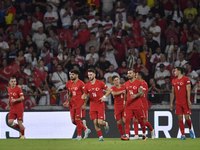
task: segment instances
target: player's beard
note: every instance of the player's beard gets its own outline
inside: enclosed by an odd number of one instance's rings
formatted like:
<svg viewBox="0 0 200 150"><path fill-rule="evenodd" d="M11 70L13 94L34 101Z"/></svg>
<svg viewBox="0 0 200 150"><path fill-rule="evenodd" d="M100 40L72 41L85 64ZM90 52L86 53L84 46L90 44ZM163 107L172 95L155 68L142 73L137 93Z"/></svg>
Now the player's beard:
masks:
<svg viewBox="0 0 200 150"><path fill-rule="evenodd" d="M94 80L94 77L88 80L92 81Z"/></svg>
<svg viewBox="0 0 200 150"><path fill-rule="evenodd" d="M77 79L75 78L70 79L73 81L74 81Z"/></svg>
<svg viewBox="0 0 200 150"><path fill-rule="evenodd" d="M128 77L130 81L131 79L132 81L133 77Z"/></svg>

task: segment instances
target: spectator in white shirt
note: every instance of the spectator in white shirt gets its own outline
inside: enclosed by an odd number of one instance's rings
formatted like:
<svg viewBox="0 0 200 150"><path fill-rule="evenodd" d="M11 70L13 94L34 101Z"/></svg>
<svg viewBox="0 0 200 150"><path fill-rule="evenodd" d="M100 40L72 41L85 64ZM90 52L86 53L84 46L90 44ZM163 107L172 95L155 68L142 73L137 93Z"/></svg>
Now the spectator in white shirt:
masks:
<svg viewBox="0 0 200 150"><path fill-rule="evenodd" d="M36 33L34 32L38 32L39 28L42 27L43 27L43 26L42 22L39 21L37 15L34 15L32 18L33 21L31 29L32 31L32 32Z"/></svg>
<svg viewBox="0 0 200 150"><path fill-rule="evenodd" d="M47 30L47 27L52 26L57 26L58 18L58 13L54 11L51 10L53 9L52 5L47 5L46 7L47 11L44 16L44 23Z"/></svg>
<svg viewBox="0 0 200 150"><path fill-rule="evenodd" d="M160 46L160 41L161 29L159 25L158 27L158 21L156 18L152 23L152 28L151 26L149 30L153 35L153 40L157 41Z"/></svg>
<svg viewBox="0 0 200 150"><path fill-rule="evenodd" d="M40 86L38 89L40 93L41 95L42 93L42 95L39 100L38 105L42 106L46 105L50 105L50 97L48 89L48 85L45 84L43 92L40 88Z"/></svg>
<svg viewBox="0 0 200 150"><path fill-rule="evenodd" d="M123 15L122 14L118 14L118 19L119 20L115 21L115 31L117 27L117 25L120 21L122 24L122 29L125 30L126 21L124 20L123 19Z"/></svg>
<svg viewBox="0 0 200 150"><path fill-rule="evenodd" d="M103 5L102 6L102 19L103 21L108 14L110 16L111 18L113 14L112 10L113 12L113 3L117 1L115 0L101 0Z"/></svg>
<svg viewBox="0 0 200 150"><path fill-rule="evenodd" d="M54 72L51 79L52 83L54 83L55 87L56 85L57 90L61 89L65 89L63 88L67 85L65 85L68 80L67 74L62 71L63 67L62 69L62 65L58 64L57 67L57 72Z"/></svg>
<svg viewBox="0 0 200 150"><path fill-rule="evenodd" d="M98 30L98 26L101 25L101 21L99 20L100 18L100 14L98 13L96 13L94 19L89 20L88 23L88 28L91 32L95 32L95 34Z"/></svg>
<svg viewBox="0 0 200 150"><path fill-rule="evenodd" d="M118 1L116 6L117 6L115 18L116 21L119 21L118 18L119 20L118 16L120 13L123 17L123 20L126 21L126 11L124 7L123 6L122 2Z"/></svg>
<svg viewBox="0 0 200 150"><path fill-rule="evenodd" d="M168 51L168 59L167 59L169 63L173 64L175 62L180 59L179 58L178 56L179 56L180 49L178 45L179 44L174 44L174 48L171 50L170 51L169 53Z"/></svg>
<svg viewBox="0 0 200 150"><path fill-rule="evenodd" d="M55 12L57 12L57 9L60 3L60 0L47 0L47 3L52 6L52 10Z"/></svg>
<svg viewBox="0 0 200 150"><path fill-rule="evenodd" d="M186 64L186 69L187 73L186 71L186 76L189 77L190 81L191 81L192 85L195 85L197 81L199 78L197 73L195 72L197 71L192 70L191 65L188 61Z"/></svg>
<svg viewBox="0 0 200 150"><path fill-rule="evenodd" d="M21 89L26 91L27 93L30 89L25 83L24 85L24 80L22 76L21 76L19 77L18 78L18 85Z"/></svg>
<svg viewBox="0 0 200 150"><path fill-rule="evenodd" d="M179 56L178 54L179 58L180 59L176 61L174 67L181 67L186 68L186 64L187 62L184 58L184 53L183 52L179 52Z"/></svg>
<svg viewBox="0 0 200 150"><path fill-rule="evenodd" d="M152 55L150 61L154 66L153 70L155 70L155 68L158 62L160 62L161 59L161 55L164 55L161 53L161 49L159 46L156 50L156 53Z"/></svg>
<svg viewBox="0 0 200 150"><path fill-rule="evenodd" d="M39 55L41 49L44 44L44 43L47 39L47 37L45 33L44 34L44 29L45 28L41 27L39 28L39 32L34 34L32 38L32 41L36 43L38 49L37 53L38 52Z"/></svg>
<svg viewBox="0 0 200 150"><path fill-rule="evenodd" d="M32 59L30 58L32 58L33 46L30 46L28 49L28 53L24 54L25 59L26 57L27 62L31 63L32 61Z"/></svg>
<svg viewBox="0 0 200 150"><path fill-rule="evenodd" d="M151 25L151 21L150 23L147 19L147 15L143 15L142 17L142 21L140 21L140 25L142 29L141 35L143 36L147 36L146 35L144 31L145 29L146 33L147 33Z"/></svg>
<svg viewBox="0 0 200 150"><path fill-rule="evenodd" d="M79 33L77 32L81 30L81 23L84 22L85 22L87 26L88 23L87 20L83 18L82 17L82 13L80 12L77 13L78 18L74 20L73 25L73 30L77 31L76 32L76 35Z"/></svg>
<svg viewBox="0 0 200 150"><path fill-rule="evenodd" d="M60 16L62 23L62 25L63 29L69 29L69 28L72 24L73 15L73 11L71 7L70 6L70 1L69 1L65 2L65 3L62 8L60 12Z"/></svg>
<svg viewBox="0 0 200 150"><path fill-rule="evenodd" d="M86 55L86 62L90 62L89 61L91 57L94 58L94 64L99 60L99 56L96 52L95 54L95 50L94 46L91 46L89 49L90 53Z"/></svg>
<svg viewBox="0 0 200 150"><path fill-rule="evenodd" d="M58 36L54 34L56 33L52 30L50 30L49 33L50 37L46 40L50 43L50 49L54 52L52 53L58 54L58 49L59 43Z"/></svg>
<svg viewBox="0 0 200 150"><path fill-rule="evenodd" d="M105 19L102 23L103 27L104 27L104 31L106 31L106 33L110 35L111 38L112 33L113 21L112 21L110 16L108 14L107 16L106 14Z"/></svg>
<svg viewBox="0 0 200 150"><path fill-rule="evenodd" d="M166 58L164 54L162 54L160 58L160 62L158 62L156 66L156 70L160 70L160 64L164 64L166 70L170 71L171 70L171 66L167 61L166 63Z"/></svg>
<svg viewBox="0 0 200 150"><path fill-rule="evenodd" d="M114 69L117 69L118 67L118 65L116 61L115 56L115 55L119 52L115 50L111 44L107 44L109 45L106 45L106 48L104 53L105 57L105 60L109 61L113 66L114 64Z"/></svg>
<svg viewBox="0 0 200 150"><path fill-rule="evenodd" d="M143 15L147 15L150 10L150 8L147 4L147 0L143 0L142 3L142 5L137 6L135 13L136 12L139 14Z"/></svg>
<svg viewBox="0 0 200 150"><path fill-rule="evenodd" d="M119 77L120 78L119 74L115 72L114 71L114 65L111 64L109 67L109 72L104 75L105 80L106 78L106 83L110 83L110 80L112 80L112 77L115 75Z"/></svg>
<svg viewBox="0 0 200 150"><path fill-rule="evenodd" d="M193 36L191 35L188 36L187 49L187 53L188 53L192 52L194 43L193 38Z"/></svg>

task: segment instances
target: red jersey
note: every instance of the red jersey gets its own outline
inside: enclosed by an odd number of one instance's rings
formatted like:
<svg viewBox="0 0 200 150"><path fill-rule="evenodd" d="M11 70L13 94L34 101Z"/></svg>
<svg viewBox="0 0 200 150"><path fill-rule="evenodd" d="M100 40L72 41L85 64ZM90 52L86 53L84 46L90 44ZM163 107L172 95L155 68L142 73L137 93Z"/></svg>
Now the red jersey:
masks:
<svg viewBox="0 0 200 150"><path fill-rule="evenodd" d="M73 108L79 108L83 105L84 101L85 100L81 99L81 95L82 96L84 91L85 85L79 78L78 80L76 83L72 82L71 86L71 88L70 92L72 93L73 103L72 101L73 105Z"/></svg>
<svg viewBox="0 0 200 150"><path fill-rule="evenodd" d="M105 90L109 87L106 84L101 81L96 79L95 83L93 84L90 82L89 82L85 85L85 89L84 93L87 94L89 93L90 97L90 111L97 111L97 109L103 109L101 108L105 109L105 103L100 101L100 98L103 97L103 90L104 88Z"/></svg>
<svg viewBox="0 0 200 150"><path fill-rule="evenodd" d="M172 81L172 85L174 88L175 92L176 102L174 103L181 105L187 105L187 93L186 86L189 85L190 85L190 79L188 77L184 76L180 79L176 78L175 77Z"/></svg>
<svg viewBox="0 0 200 150"><path fill-rule="evenodd" d="M72 83L74 83L70 80L68 80L66 84L66 88L68 92L70 92ZM71 107L72 105L73 97L71 97L70 102Z"/></svg>
<svg viewBox="0 0 200 150"><path fill-rule="evenodd" d="M114 105L115 109L119 109L123 108L124 102L124 93L119 94L121 95L115 95L114 98ZM114 86L110 89L115 92L117 92L125 90L125 85L119 85L122 87L118 88L115 86Z"/></svg>
<svg viewBox="0 0 200 150"><path fill-rule="evenodd" d="M147 98L148 86L146 82L145 81L144 79L142 83L143 91L145 93L143 97L142 98L141 97L144 108L147 108L148 110L148 103Z"/></svg>
<svg viewBox="0 0 200 150"><path fill-rule="evenodd" d="M142 87L142 83L139 80L135 79L136 80L132 83L129 81L131 80L129 80L125 82L125 86L127 93L127 97L126 108L137 109L143 108L143 104L142 103L141 97L137 97L133 99L131 99L131 95L137 94L138 93L138 89L140 88L144 88Z"/></svg>
<svg viewBox="0 0 200 150"><path fill-rule="evenodd" d="M23 105L22 101L12 102L10 101L13 99L17 99L21 97L22 96L24 96L22 90L19 86L16 85L15 88L11 89L11 87L8 88L8 90L9 99L11 106L10 111L15 111L19 109L23 109Z"/></svg>
<svg viewBox="0 0 200 150"><path fill-rule="evenodd" d="M90 34L91 34L90 30L86 30L84 31L80 30L78 33L77 39L78 38L80 40L80 44L84 45L85 47L86 43L90 40Z"/></svg>

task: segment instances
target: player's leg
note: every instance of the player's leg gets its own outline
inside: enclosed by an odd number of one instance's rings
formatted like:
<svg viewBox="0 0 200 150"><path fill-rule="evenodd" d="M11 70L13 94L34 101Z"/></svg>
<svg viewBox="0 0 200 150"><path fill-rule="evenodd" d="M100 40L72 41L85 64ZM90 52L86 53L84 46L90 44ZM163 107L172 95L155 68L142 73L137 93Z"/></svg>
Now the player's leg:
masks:
<svg viewBox="0 0 200 150"><path fill-rule="evenodd" d="M82 115L81 119L82 119L81 123L87 128L88 128L86 124L85 115L85 110L82 110Z"/></svg>
<svg viewBox="0 0 200 150"><path fill-rule="evenodd" d="M105 132L108 133L109 131L109 127L108 122L103 121L105 120L105 109L101 109L99 110L98 111L98 115L97 113L98 117L98 124L102 126L104 126Z"/></svg>
<svg viewBox="0 0 200 150"><path fill-rule="evenodd" d="M144 110L144 115L145 115L143 119L145 124L145 126L147 126L151 132L151 138L154 139L155 139L155 132L151 125L147 120L148 116L148 108L147 108L145 109Z"/></svg>
<svg viewBox="0 0 200 150"><path fill-rule="evenodd" d="M189 119L189 114L185 114L185 116L186 124L187 124L189 128L190 136L193 140L194 136L194 134L192 130L191 129L191 125L192 123L190 117Z"/></svg>
<svg viewBox="0 0 200 150"><path fill-rule="evenodd" d="M175 113L178 117L179 121L179 127L182 135L180 139L181 140L185 140L186 139L184 129L185 127L183 121L183 116L184 112L182 106L181 106L177 104L175 106Z"/></svg>
<svg viewBox="0 0 200 150"><path fill-rule="evenodd" d="M19 130L20 128L18 124L14 123L14 120L17 119L17 114L12 112L9 112L8 120L8 124L13 127Z"/></svg>
<svg viewBox="0 0 200 150"><path fill-rule="evenodd" d="M135 116L138 120L139 124L140 123L143 134L142 136L142 140L145 141L146 139L146 131L145 124L143 120L143 116L145 116L143 109L136 109L135 111L134 109Z"/></svg>
<svg viewBox="0 0 200 150"><path fill-rule="evenodd" d="M25 139L25 127L23 125L22 120L17 120L18 124L20 128L20 132L21 136L20 139Z"/></svg>
<svg viewBox="0 0 200 150"><path fill-rule="evenodd" d="M117 109L115 109L114 113L115 113L114 117L115 115L115 119L117 122L117 126L120 133L121 137L125 135L124 134L122 123L122 119L123 115L124 112Z"/></svg>
<svg viewBox="0 0 200 150"><path fill-rule="evenodd" d="M133 121L134 128L135 136L131 139L135 140L139 139L138 132L138 121L134 116Z"/></svg>
<svg viewBox="0 0 200 150"><path fill-rule="evenodd" d="M99 141L104 141L101 130L100 125L98 123L98 119L94 119L93 121L95 126L95 129L99 137Z"/></svg>
<svg viewBox="0 0 200 150"><path fill-rule="evenodd" d="M132 110L126 109L125 116L126 116L125 123L125 137L121 139L124 140L129 140L130 136L129 138L130 128L130 124L131 118L133 113Z"/></svg>

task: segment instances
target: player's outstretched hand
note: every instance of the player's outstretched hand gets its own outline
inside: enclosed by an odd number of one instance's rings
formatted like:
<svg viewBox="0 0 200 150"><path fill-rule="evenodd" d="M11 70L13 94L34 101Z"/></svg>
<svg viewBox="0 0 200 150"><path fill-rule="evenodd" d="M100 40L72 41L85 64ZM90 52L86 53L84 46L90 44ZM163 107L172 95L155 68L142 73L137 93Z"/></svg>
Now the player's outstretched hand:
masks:
<svg viewBox="0 0 200 150"><path fill-rule="evenodd" d="M173 111L173 104L170 104L170 110Z"/></svg>
<svg viewBox="0 0 200 150"><path fill-rule="evenodd" d="M88 96L84 94L80 97L85 100L87 97Z"/></svg>
<svg viewBox="0 0 200 150"><path fill-rule="evenodd" d="M82 110L85 110L86 109L86 105L85 102L82 106Z"/></svg>
<svg viewBox="0 0 200 150"><path fill-rule="evenodd" d="M130 96L132 100L133 99L137 97L135 94L134 94Z"/></svg>
<svg viewBox="0 0 200 150"><path fill-rule="evenodd" d="M64 108L65 107L69 107L69 101L67 101L63 103Z"/></svg>
<svg viewBox="0 0 200 150"><path fill-rule="evenodd" d="M191 110L192 106L192 105L190 101L188 101L188 106Z"/></svg>
<svg viewBox="0 0 200 150"><path fill-rule="evenodd" d="M102 96L99 100L102 102L106 101L105 100L104 96L103 98Z"/></svg>
<svg viewBox="0 0 200 150"><path fill-rule="evenodd" d="M7 111L9 109L9 105L8 104L5 108Z"/></svg>

